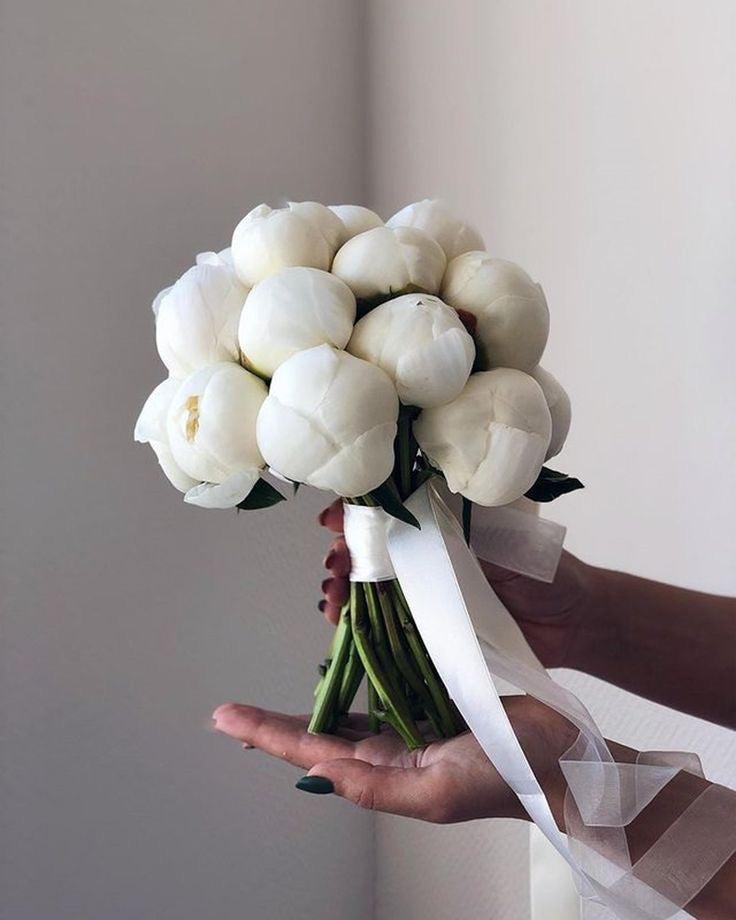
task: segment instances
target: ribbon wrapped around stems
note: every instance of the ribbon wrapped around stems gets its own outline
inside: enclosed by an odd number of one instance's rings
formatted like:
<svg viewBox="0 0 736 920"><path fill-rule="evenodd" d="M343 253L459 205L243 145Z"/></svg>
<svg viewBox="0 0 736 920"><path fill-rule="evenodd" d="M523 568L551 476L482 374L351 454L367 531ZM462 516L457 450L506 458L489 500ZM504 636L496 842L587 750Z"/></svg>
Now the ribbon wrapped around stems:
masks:
<svg viewBox="0 0 736 920"><path fill-rule="evenodd" d="M490 587L474 554L466 545L460 525L429 481L404 502L420 524L418 529L386 515L381 509L346 506L345 536L357 580L398 579L428 653L449 694L486 754L538 827L573 870L584 903L602 905L624 920L657 920L689 916L682 910L736 850L736 823L714 818L723 804L720 787L710 786L632 866L624 829L682 768L700 773L699 760L692 755L643 754L635 764L617 763L590 714L579 699L551 679L528 645L516 622ZM579 731L577 740L559 760L568 788L565 805L565 834L558 828L549 803L519 743L501 702L494 677L541 701L568 719Z"/></svg>

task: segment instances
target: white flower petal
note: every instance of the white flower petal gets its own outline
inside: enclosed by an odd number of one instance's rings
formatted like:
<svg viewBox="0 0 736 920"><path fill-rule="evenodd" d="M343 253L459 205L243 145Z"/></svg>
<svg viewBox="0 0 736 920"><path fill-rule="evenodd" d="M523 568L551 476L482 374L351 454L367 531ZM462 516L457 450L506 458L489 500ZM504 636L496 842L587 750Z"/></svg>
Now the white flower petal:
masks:
<svg viewBox="0 0 736 920"><path fill-rule="evenodd" d="M362 233L347 241L337 252L332 265L332 272L344 281L351 289L357 298L367 299L380 295L398 294L408 289L436 293L439 289L446 264L445 254L437 242L419 229L403 227L391 228L381 226Z"/></svg>
<svg viewBox="0 0 736 920"><path fill-rule="evenodd" d="M173 378L167 378L152 391L143 406L134 429L134 440L141 443L156 441L167 442L166 418L169 408L174 395L182 382Z"/></svg>
<svg viewBox="0 0 736 920"><path fill-rule="evenodd" d="M485 248L481 235L475 228L459 219L439 199L425 199L404 207L387 221L387 226L394 228L402 226L418 228L437 241L444 251L448 261L463 253L473 250L481 250Z"/></svg>
<svg viewBox="0 0 736 920"><path fill-rule="evenodd" d="M256 417L268 391L263 381L236 364L221 363L195 372L182 382L173 397L167 416L167 428L168 440L174 457L182 469L197 481L223 484L232 474L264 466L264 462L256 443Z"/></svg>
<svg viewBox="0 0 736 920"><path fill-rule="evenodd" d="M571 403L568 394L556 378L539 365L530 374L539 384L543 392L548 405L552 421L552 436L545 460L549 459L559 454L565 444L571 423Z"/></svg>
<svg viewBox="0 0 736 920"><path fill-rule="evenodd" d="M383 482L393 468L393 448L398 410L398 397L390 378L375 366L325 344L298 353L280 365L272 380L269 393L259 413L257 424L258 444L266 462L290 479L334 491L342 495L360 495Z"/></svg>
<svg viewBox="0 0 736 920"><path fill-rule="evenodd" d="M171 484L181 492L186 492L197 484L197 480L193 479L184 472L176 462L167 442L153 440L149 442L156 455L161 468Z"/></svg>
<svg viewBox="0 0 736 920"><path fill-rule="evenodd" d="M476 343L481 368L508 367L530 372L539 362L545 348L549 331L549 312L543 290L521 267L505 260L492 258L486 252L468 252L455 258L448 264L442 284L441 298L460 312L468 314L474 324L473 335Z"/></svg>
<svg viewBox="0 0 736 920"><path fill-rule="evenodd" d="M256 469L239 472L231 475L220 484L202 483L189 489L183 498L186 503L205 508L224 509L233 508L243 501L251 491L259 478L260 471Z"/></svg>
<svg viewBox="0 0 736 920"><path fill-rule="evenodd" d="M524 494L537 478L550 442L552 426L549 409L539 384L527 374L515 369L501 368L490 371L473 374L460 395L450 403L422 411L414 426L414 433L422 450L443 471L451 492L459 492L481 505L492 506L509 503Z"/></svg>

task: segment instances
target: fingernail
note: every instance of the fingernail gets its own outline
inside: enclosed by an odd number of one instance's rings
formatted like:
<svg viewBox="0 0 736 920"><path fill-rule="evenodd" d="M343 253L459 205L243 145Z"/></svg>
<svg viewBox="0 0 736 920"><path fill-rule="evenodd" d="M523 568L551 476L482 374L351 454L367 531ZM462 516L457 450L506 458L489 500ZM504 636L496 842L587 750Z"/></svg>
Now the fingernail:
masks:
<svg viewBox="0 0 736 920"><path fill-rule="evenodd" d="M332 781L327 778L315 775L305 775L298 780L296 784L296 788L310 793L322 795L329 794L334 792L334 785Z"/></svg>
<svg viewBox="0 0 736 920"><path fill-rule="evenodd" d="M245 742L243 743L242 744L242 749L245 750L250 750L255 748L255 746L249 743Z"/></svg>
<svg viewBox="0 0 736 920"><path fill-rule="evenodd" d="M324 509L318 516L318 523L322 526L326 525L325 524L328 509Z"/></svg>
<svg viewBox="0 0 736 920"><path fill-rule="evenodd" d="M329 569L331 568L336 558L336 554L334 550L330 550L326 556L324 562L324 566Z"/></svg>
<svg viewBox="0 0 736 920"><path fill-rule="evenodd" d="M324 612L326 608L326 600L322 599L324 600L319 601L318 605L318 609L320 612L325 613Z"/></svg>
<svg viewBox="0 0 736 920"><path fill-rule="evenodd" d="M327 590L331 583L332 579L331 578L327 578L322 581L321 586L321 590L323 594L326 593Z"/></svg>

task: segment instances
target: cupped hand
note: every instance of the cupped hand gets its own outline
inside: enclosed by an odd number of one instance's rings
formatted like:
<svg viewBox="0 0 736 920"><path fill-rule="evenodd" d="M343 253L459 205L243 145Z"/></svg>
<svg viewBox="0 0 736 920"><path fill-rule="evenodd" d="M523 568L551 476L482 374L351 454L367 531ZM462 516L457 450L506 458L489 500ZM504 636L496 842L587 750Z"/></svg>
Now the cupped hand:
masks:
<svg viewBox="0 0 736 920"><path fill-rule="evenodd" d="M550 584L519 575L482 560L480 564L491 586L517 622L533 650L546 668L560 667L583 668L591 632L588 628L604 600L600 570L583 562L564 550L554 582ZM331 574L322 583L323 599L319 605L329 622L337 624L341 607L347 599L349 591L350 556L342 533L343 523L342 500L336 500L321 513L319 522L337 534L323 562Z"/></svg>
<svg viewBox="0 0 736 920"><path fill-rule="evenodd" d="M432 741L420 750L409 752L400 737L386 725L378 735L369 732L366 715L352 715L337 735L307 733L308 716L293 716L230 702L218 708L212 715L217 729L249 747L257 748L331 782L334 793L364 808L416 818L435 823L452 823L487 817L527 817L516 797L489 761L472 734L465 733L454 738ZM520 743L551 804L560 827L565 784L559 766L559 756L573 743L576 732L564 718L528 696L506 697L503 702Z"/></svg>

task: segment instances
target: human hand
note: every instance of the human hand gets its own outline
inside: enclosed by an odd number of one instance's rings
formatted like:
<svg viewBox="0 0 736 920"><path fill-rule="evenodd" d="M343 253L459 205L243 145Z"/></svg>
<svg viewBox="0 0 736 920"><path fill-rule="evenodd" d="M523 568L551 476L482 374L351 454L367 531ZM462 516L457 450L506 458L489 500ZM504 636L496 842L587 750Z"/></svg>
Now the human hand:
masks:
<svg viewBox="0 0 736 920"><path fill-rule="evenodd" d="M349 715L346 726L333 735L307 733L308 717L287 715L231 702L219 707L212 715L217 729L249 747L254 747L308 771L307 776L320 778L327 782L299 780L298 787L307 791L336 793L362 807L437 823L452 823L487 817L527 817L513 792L500 777L471 733L431 742L421 749L409 752L401 738L387 725L377 734L368 731L367 715ZM504 697L503 703L521 746L549 800L558 823L561 828L565 785L559 766L559 757L574 741L577 731L562 717L529 696Z"/></svg>
<svg viewBox="0 0 736 920"><path fill-rule="evenodd" d="M550 584L517 574L482 560L480 564L491 586L518 623L531 647L546 668L569 667L584 670L594 617L603 602L603 581L600 570L583 562L564 550L554 582ZM321 513L318 521L336 534L324 562L331 575L322 582L324 598L319 604L329 622L337 624L341 607L348 598L350 562L349 553L342 533L343 523L342 500L336 500Z"/></svg>

